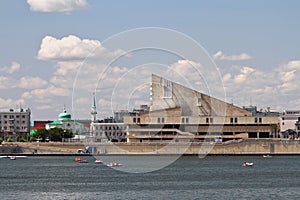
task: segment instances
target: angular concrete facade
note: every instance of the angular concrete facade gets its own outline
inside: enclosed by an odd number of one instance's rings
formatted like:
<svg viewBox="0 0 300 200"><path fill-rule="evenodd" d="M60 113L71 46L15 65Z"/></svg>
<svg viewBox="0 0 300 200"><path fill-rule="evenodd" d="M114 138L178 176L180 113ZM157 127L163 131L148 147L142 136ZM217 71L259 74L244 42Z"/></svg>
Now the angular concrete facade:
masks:
<svg viewBox="0 0 300 200"><path fill-rule="evenodd" d="M128 125L127 134L127 142L140 142L163 141L176 139L176 141L193 141L197 142L206 141L220 141L245 138L263 138L276 137L278 128L279 121L278 117L272 116L252 116L252 113L243 109L233 105L199 92L158 76L152 75L151 91L150 92L151 97L150 112L136 115L124 118L124 123Z"/></svg>

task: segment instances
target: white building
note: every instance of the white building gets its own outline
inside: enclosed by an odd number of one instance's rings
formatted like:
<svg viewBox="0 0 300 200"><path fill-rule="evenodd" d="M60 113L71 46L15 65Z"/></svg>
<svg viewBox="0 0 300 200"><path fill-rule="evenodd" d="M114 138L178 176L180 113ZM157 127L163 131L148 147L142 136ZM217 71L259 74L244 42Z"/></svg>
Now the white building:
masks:
<svg viewBox="0 0 300 200"><path fill-rule="evenodd" d="M92 121L90 127L90 140L97 142L105 142L109 141L116 142L125 142L126 134L126 126L122 123L105 123L97 122L96 117L97 114L96 107L95 95L93 95L92 107L91 112L91 119Z"/></svg>
<svg viewBox="0 0 300 200"><path fill-rule="evenodd" d="M300 110L286 110L281 114L280 119L280 121L281 133L286 131L290 129L292 130L296 130L296 128L295 124L298 119L299 116L300 118Z"/></svg>

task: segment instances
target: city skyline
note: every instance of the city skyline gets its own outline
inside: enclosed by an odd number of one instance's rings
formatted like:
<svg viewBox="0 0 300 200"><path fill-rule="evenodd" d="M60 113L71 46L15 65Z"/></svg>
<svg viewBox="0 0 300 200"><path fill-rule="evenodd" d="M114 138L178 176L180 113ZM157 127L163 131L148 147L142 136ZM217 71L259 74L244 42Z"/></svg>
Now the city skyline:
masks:
<svg viewBox="0 0 300 200"><path fill-rule="evenodd" d="M199 91L210 92L213 88L202 88L204 81L192 76L191 66L197 66L201 69L201 63L195 60L187 60L165 53L146 49L142 51L128 53L117 45L110 46L112 37L129 30L146 27L158 27L184 34L199 43L216 64L224 89L226 100L240 106L252 104L262 108L270 107L277 110L292 109L298 110L300 106L300 99L298 94L300 59L298 48L300 29L298 20L300 16L298 10L300 3L296 1L245 1L241 2L231 1L193 1L186 3L177 1L151 2L141 2L137 1L121 2L110 1L106 2L83 0L72 1L68 0L56 2L49 0L41 2L37 0L11 1L1 1L1 27L0 93L0 108L14 108L19 105L31 108L33 120L44 119L55 119L66 103L67 109L76 118L90 118L92 94L96 89L98 118L109 117L114 109L131 109L141 104L149 103L150 73L149 68L153 68L152 72L168 76L170 69L189 79L189 83ZM108 76L102 73L107 63L117 56L125 56L111 63ZM132 82L137 75L145 82ZM85 88L85 92L77 92Z"/></svg>

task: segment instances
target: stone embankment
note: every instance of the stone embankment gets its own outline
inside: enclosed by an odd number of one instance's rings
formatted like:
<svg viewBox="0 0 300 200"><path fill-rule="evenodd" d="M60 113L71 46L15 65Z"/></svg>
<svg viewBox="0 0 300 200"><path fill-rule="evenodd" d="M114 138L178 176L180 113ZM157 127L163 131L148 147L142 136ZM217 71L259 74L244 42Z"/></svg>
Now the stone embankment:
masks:
<svg viewBox="0 0 300 200"><path fill-rule="evenodd" d="M64 143L60 142L46 143L7 143L0 145L0 154L18 154L41 155L68 155L77 154L79 149L85 149L86 146L90 146L93 154L108 155L134 155L138 154L147 155L176 155L180 154L191 155L260 155L268 154L273 155L300 155L300 140L270 139L243 139L239 140L235 140L221 143L210 142L212 143L194 143L174 142L164 143L160 142L138 143Z"/></svg>

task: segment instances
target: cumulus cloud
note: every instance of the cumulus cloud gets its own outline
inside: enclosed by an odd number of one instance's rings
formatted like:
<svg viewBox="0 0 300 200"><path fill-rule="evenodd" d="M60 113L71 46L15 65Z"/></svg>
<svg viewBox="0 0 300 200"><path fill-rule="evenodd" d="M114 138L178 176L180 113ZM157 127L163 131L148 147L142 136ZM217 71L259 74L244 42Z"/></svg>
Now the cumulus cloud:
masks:
<svg viewBox="0 0 300 200"><path fill-rule="evenodd" d="M249 77L251 73L255 71L253 68L245 66L244 66L240 69L240 73L235 76L234 78L234 82L239 83L241 83L247 80L248 76Z"/></svg>
<svg viewBox="0 0 300 200"><path fill-rule="evenodd" d="M101 46L101 42L97 40L81 39L79 37L72 35L68 35L70 36L64 37L61 39L57 39L51 36L47 36L43 38L37 57L38 59L43 60L49 60L70 59L82 59L88 56L93 56L95 52L96 49Z"/></svg>
<svg viewBox="0 0 300 200"><path fill-rule="evenodd" d="M248 60L253 58L249 55L245 53L244 53L237 55L227 55L222 52L223 51L219 51L212 56L214 60L222 60L233 61Z"/></svg>
<svg viewBox="0 0 300 200"><path fill-rule="evenodd" d="M35 89L44 87L49 83L43 79L42 79L39 77L32 77L28 76L26 77L21 77L19 81L19 88L30 89Z"/></svg>
<svg viewBox="0 0 300 200"><path fill-rule="evenodd" d="M16 87L16 80L13 78L12 77L0 76L0 89L11 89Z"/></svg>
<svg viewBox="0 0 300 200"><path fill-rule="evenodd" d="M53 104L54 106L56 102L62 100L65 98L69 97L71 93L69 90L51 85L45 88L33 89L28 91L22 92L24 93L20 96L24 99L30 99L30 101L35 103L35 106L39 106L49 104Z"/></svg>
<svg viewBox="0 0 300 200"><path fill-rule="evenodd" d="M4 109L15 107L17 105L25 105L25 101L22 99L15 100L13 99L4 99L0 97L0 108L6 108Z"/></svg>
<svg viewBox="0 0 300 200"><path fill-rule="evenodd" d="M16 62L12 62L11 66L6 66L2 68L0 68L0 71L2 71L8 74L12 74L17 71L19 71L20 67L20 64Z"/></svg>
<svg viewBox="0 0 300 200"><path fill-rule="evenodd" d="M30 8L32 11L47 12L69 12L73 10L85 8L88 5L86 0L27 0L28 5L29 3Z"/></svg>
<svg viewBox="0 0 300 200"><path fill-rule="evenodd" d="M295 103L295 99L299 99L298 91L299 89L300 79L296 78L300 76L300 60L294 60L282 65L277 67L272 70L265 71L244 66L233 66L229 69L223 69L223 80L226 91L228 96L238 102L239 105L249 105L249 98L253 99L255 104L267 106L273 106L279 108L283 108L288 105L291 108L295 109L299 109Z"/></svg>

